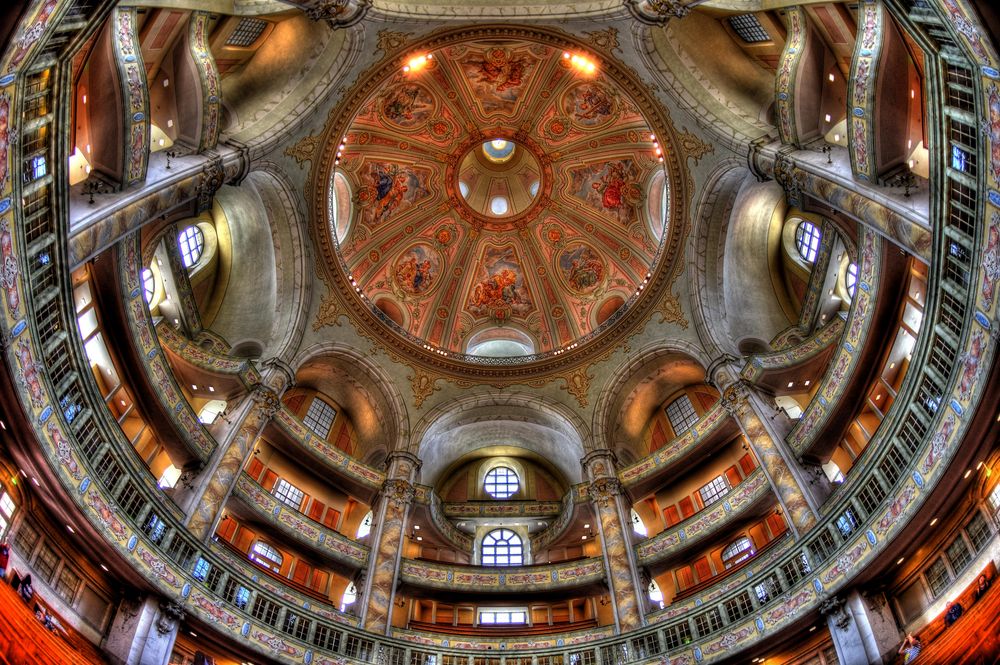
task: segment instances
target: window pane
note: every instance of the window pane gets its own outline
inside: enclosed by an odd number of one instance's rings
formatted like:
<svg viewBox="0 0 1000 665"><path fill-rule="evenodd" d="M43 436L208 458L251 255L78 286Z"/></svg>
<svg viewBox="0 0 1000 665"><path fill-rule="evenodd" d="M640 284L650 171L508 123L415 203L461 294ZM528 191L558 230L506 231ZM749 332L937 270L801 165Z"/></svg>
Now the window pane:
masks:
<svg viewBox="0 0 1000 665"><path fill-rule="evenodd" d="M204 247L204 236L202 231L196 226L189 226L182 231L178 237L178 243L181 254L182 261L185 267L189 268L195 265L201 257Z"/></svg>
<svg viewBox="0 0 1000 665"><path fill-rule="evenodd" d="M704 506L708 506L722 498L730 489L727 481L724 477L720 475L699 489L699 494L703 502Z"/></svg>
<svg viewBox="0 0 1000 665"><path fill-rule="evenodd" d="M497 529L490 532L483 538L482 547L482 566L520 566L523 562L523 551L522 542L519 536L509 529Z"/></svg>
<svg viewBox="0 0 1000 665"><path fill-rule="evenodd" d="M273 491L273 495L279 500L296 510L299 510L304 498L304 492L289 483L283 479L279 479L275 485Z"/></svg>
<svg viewBox="0 0 1000 665"><path fill-rule="evenodd" d="M336 415L336 410L324 401L318 398L314 398L310 405L303 422L308 427L318 436L324 440L328 437L334 420Z"/></svg>
<svg viewBox="0 0 1000 665"><path fill-rule="evenodd" d="M821 235L819 228L807 221L801 221L796 230L796 247L801 257L807 262L812 263L816 260L820 243Z"/></svg>
<svg viewBox="0 0 1000 665"><path fill-rule="evenodd" d="M683 395L669 404L666 408L666 414L676 436L679 436L686 431L698 421L698 416L694 409L690 400L687 395Z"/></svg>
<svg viewBox="0 0 1000 665"><path fill-rule="evenodd" d="M519 488L519 480L517 474L510 468L501 466L491 469L486 475L484 484L484 488L486 492L495 498L502 499L508 498L517 492Z"/></svg>

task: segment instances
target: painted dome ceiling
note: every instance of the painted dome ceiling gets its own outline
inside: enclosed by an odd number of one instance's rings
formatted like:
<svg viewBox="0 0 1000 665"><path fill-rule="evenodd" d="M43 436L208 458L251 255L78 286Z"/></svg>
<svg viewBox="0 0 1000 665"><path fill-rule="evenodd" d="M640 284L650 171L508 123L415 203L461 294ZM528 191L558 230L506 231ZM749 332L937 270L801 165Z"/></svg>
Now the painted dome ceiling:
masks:
<svg viewBox="0 0 1000 665"><path fill-rule="evenodd" d="M384 73L347 123L331 183L331 232L337 235L340 258L352 284L383 316L427 346L444 352L482 356L525 356L565 350L596 331L638 295L655 267L667 209L664 167L655 133L638 103L587 54L532 41L479 39L444 44Z"/></svg>

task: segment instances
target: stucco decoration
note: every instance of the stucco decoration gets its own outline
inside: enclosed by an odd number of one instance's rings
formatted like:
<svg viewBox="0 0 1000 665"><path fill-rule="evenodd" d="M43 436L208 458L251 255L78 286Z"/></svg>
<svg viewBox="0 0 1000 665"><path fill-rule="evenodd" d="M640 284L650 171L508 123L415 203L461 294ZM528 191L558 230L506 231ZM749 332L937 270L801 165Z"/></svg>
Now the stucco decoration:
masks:
<svg viewBox="0 0 1000 665"><path fill-rule="evenodd" d="M790 7L786 12L788 35L779 63L775 86L777 124L781 141L790 144L798 144L799 138L796 122L795 102L796 78L805 49L808 32L806 13L801 7Z"/></svg>
<svg viewBox="0 0 1000 665"><path fill-rule="evenodd" d="M668 265L673 266L685 229L677 214L678 161L671 132L658 130L663 124L636 81L576 45L559 43L548 36L521 29L493 37L490 30L451 34L423 48L410 45L407 60L386 62L359 90L340 127L328 127L324 157L317 163L311 140L289 150L296 159L313 158L323 210L316 215L315 235L333 283L345 278L351 287L344 300L354 310L365 308L371 317L420 349L460 362L480 362L482 340L516 340L524 351L493 354L488 365L524 363L574 350L621 321ZM658 170L667 172L668 220L663 242L654 237L645 218L645 185ZM344 192L331 186L334 173L347 179L355 211L351 227L331 238L326 218ZM577 398L586 391L586 371L561 371ZM698 156L711 148L692 143L684 146ZM415 387L426 391L427 382L414 374Z"/></svg>
<svg viewBox="0 0 1000 665"><path fill-rule="evenodd" d="M194 12L190 20L189 37L189 48L192 59L195 64L202 87L202 120L198 148L199 153L216 147L219 138L221 109L221 80L209 44L209 33L212 15L204 12Z"/></svg>

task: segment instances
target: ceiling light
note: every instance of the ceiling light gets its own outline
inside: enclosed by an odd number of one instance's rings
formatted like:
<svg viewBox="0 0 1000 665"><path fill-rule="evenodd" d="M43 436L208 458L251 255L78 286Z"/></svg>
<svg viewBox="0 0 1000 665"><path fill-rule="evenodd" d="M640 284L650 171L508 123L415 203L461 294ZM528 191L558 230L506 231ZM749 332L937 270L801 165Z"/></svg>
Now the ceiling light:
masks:
<svg viewBox="0 0 1000 665"><path fill-rule="evenodd" d="M31 480L36 486L40 487L40 482L34 477L32 477Z"/></svg>
<svg viewBox="0 0 1000 665"><path fill-rule="evenodd" d="M963 477L963 479L968 479L972 473L972 469L968 469L970 470L967 470Z"/></svg>
<svg viewBox="0 0 1000 665"><path fill-rule="evenodd" d="M825 121L827 122L831 122L831 118L832 119L830 114L826 114L825 117Z"/></svg>
<svg viewBox="0 0 1000 665"><path fill-rule="evenodd" d="M903 563L905 559L905 557L902 557L897 560L896 565L899 565Z"/></svg>
<svg viewBox="0 0 1000 665"><path fill-rule="evenodd" d="M792 388L794 384L794 382L790 382L787 384L787 388Z"/></svg>
<svg viewBox="0 0 1000 665"><path fill-rule="evenodd" d="M109 570L104 564L100 564L101 569L105 571L105 572L109 572Z"/></svg>
<svg viewBox="0 0 1000 665"><path fill-rule="evenodd" d="M932 519L930 523L930 526L935 526L938 521L938 517L937 519L936 517Z"/></svg>
<svg viewBox="0 0 1000 665"><path fill-rule="evenodd" d="M586 524L584 524L584 528L587 529L589 529L591 525L588 523Z"/></svg>
<svg viewBox="0 0 1000 665"><path fill-rule="evenodd" d="M69 532L69 533L74 534L76 533L74 529L68 524L67 523L66 528Z"/></svg>
<svg viewBox="0 0 1000 665"><path fill-rule="evenodd" d="M981 461L977 464L976 469L977 470L978 470L983 466L984 462L982 461ZM0 422L0 425L2 425L2 422Z"/></svg>
<svg viewBox="0 0 1000 665"><path fill-rule="evenodd" d="M192 637L196 637L197 639L198 635L195 632L191 631L189 631L189 633Z"/></svg>
<svg viewBox="0 0 1000 665"><path fill-rule="evenodd" d="M833 82L834 80L835 82L835 74L831 72L828 77L829 81Z"/></svg>
<svg viewBox="0 0 1000 665"><path fill-rule="evenodd" d="M816 630L817 626L813 625L809 630L809 632L812 632Z"/></svg>
<svg viewBox="0 0 1000 665"><path fill-rule="evenodd" d="M810 380L806 380L804 383L805 386L809 386L811 382Z"/></svg>
<svg viewBox="0 0 1000 665"><path fill-rule="evenodd" d="M420 530L420 525L414 525L414 529L416 530Z"/></svg>
<svg viewBox="0 0 1000 665"><path fill-rule="evenodd" d="M417 541L421 541L423 540L422 536L417 536L416 539Z"/></svg>
<svg viewBox="0 0 1000 665"><path fill-rule="evenodd" d="M587 536L585 535L581 537L582 540L586 540L587 538Z"/></svg>

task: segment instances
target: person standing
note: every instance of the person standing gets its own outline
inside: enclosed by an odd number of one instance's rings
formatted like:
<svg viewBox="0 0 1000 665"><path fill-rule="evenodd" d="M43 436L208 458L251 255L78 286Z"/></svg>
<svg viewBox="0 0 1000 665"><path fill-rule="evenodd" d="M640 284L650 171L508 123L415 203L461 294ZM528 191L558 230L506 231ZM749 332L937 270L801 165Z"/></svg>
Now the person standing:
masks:
<svg viewBox="0 0 1000 665"><path fill-rule="evenodd" d="M6 572L9 562L10 546L5 538L0 544L0 579L6 579Z"/></svg>

